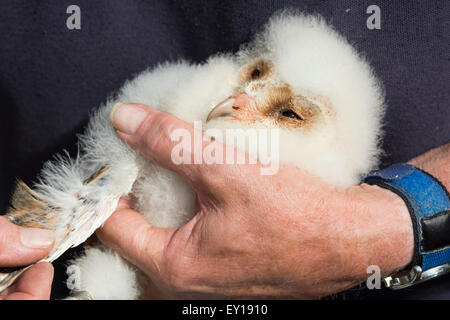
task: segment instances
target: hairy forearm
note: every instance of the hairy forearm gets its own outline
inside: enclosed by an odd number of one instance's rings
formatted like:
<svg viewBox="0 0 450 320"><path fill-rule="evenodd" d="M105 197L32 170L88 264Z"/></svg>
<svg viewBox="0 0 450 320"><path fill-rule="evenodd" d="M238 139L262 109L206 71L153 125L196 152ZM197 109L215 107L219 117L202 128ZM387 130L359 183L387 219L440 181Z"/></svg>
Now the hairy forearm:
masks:
<svg viewBox="0 0 450 320"><path fill-rule="evenodd" d="M409 163L427 172L432 175L440 181L444 186L448 190L450 190L450 142L448 144L435 148L409 161Z"/></svg>

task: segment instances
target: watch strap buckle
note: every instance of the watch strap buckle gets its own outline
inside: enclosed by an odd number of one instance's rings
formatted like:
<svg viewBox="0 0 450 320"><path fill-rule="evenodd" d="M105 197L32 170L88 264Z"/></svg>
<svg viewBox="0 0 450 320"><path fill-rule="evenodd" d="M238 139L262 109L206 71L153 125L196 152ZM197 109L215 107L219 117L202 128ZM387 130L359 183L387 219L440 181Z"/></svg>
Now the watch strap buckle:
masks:
<svg viewBox="0 0 450 320"><path fill-rule="evenodd" d="M422 272L422 267L415 265L408 274L399 275L395 275L389 276L384 278L384 282L385 286L394 290L402 289L440 276L450 272L450 263L440 265Z"/></svg>

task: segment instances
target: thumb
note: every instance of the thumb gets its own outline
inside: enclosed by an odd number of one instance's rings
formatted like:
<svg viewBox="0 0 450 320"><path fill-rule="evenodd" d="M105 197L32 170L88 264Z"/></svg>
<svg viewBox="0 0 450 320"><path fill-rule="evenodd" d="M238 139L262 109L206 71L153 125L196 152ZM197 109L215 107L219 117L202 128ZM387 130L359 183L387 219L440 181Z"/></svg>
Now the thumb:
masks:
<svg viewBox="0 0 450 320"><path fill-rule="evenodd" d="M202 157L202 151L210 145L216 150L225 150L226 146L221 143L203 135L201 131L192 127L191 125L180 119L167 113L139 104L128 104L118 103L113 108L110 115L112 123L116 130L120 138L145 157L154 161L161 166L176 172L182 176L193 185L198 185L199 182L210 183L214 173L221 173L221 166L212 164L208 165L202 165L203 161L198 162ZM178 141L188 141L187 145L195 147L182 148L183 158L175 160L179 156L178 147L183 144Z"/></svg>
<svg viewBox="0 0 450 320"><path fill-rule="evenodd" d="M35 262L40 259L44 258L49 252L53 245L54 239L52 231L36 228L28 228L17 226L4 217L0 216L0 267L12 267L28 265Z"/></svg>
<svg viewBox="0 0 450 320"><path fill-rule="evenodd" d="M158 272L158 268L165 248L175 230L176 229L165 229L153 227L142 214L129 208L126 201L122 200L119 203L118 208L105 223L102 228L98 229L96 233L100 241L120 254L124 258L144 271L154 274Z"/></svg>

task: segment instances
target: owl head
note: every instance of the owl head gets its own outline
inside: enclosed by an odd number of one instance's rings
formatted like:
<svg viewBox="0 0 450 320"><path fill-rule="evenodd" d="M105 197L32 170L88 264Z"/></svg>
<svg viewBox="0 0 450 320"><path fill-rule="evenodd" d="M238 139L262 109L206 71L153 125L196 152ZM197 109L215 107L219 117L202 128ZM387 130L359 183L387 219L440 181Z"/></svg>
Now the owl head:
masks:
<svg viewBox="0 0 450 320"><path fill-rule="evenodd" d="M249 44L243 47L234 58L239 67L235 72L230 96L212 108L206 118L207 126L224 129L232 127L247 128L276 128L279 132L279 158L281 163L294 165L338 187L346 187L359 182L361 177L376 166L380 150L381 122L384 111L384 96L382 87L368 63L349 43L346 39L330 26L321 17L287 13L281 13L271 19L260 34Z"/></svg>

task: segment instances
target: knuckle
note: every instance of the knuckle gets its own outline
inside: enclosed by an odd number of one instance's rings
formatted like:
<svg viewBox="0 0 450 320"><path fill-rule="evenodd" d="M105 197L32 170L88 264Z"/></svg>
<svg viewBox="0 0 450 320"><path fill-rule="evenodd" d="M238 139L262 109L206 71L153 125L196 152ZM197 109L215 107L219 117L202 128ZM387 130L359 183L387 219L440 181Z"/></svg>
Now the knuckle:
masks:
<svg viewBox="0 0 450 320"><path fill-rule="evenodd" d="M163 148L168 146L166 145L170 142L168 129L170 128L172 121L171 117L168 115L163 113L159 113L152 118L147 125L147 130L145 138L145 143L146 147L152 151L159 151Z"/></svg>
<svg viewBox="0 0 450 320"><path fill-rule="evenodd" d="M12 225L8 222L6 218L0 217L0 228L0 252L6 247L8 247L11 243L11 241L15 232Z"/></svg>
<svg viewBox="0 0 450 320"><path fill-rule="evenodd" d="M152 227L148 225L144 225L139 228L135 233L133 237L133 241L132 245L136 250L136 254L141 255L144 259L147 269L158 276L161 276L162 272L160 265L160 260L158 255L151 247L156 243L156 239L153 239L152 234Z"/></svg>
<svg viewBox="0 0 450 320"><path fill-rule="evenodd" d="M135 233L132 239L132 244L133 248L135 248L137 252L137 254L143 255L152 263L154 263L154 256L153 256L151 248L152 242L151 234L152 234L151 226L147 225L142 225Z"/></svg>
<svg viewBox="0 0 450 320"><path fill-rule="evenodd" d="M138 252L145 252L146 250L147 244L146 244L148 240L147 234L149 230L148 231L148 226L141 226L134 234L132 240L132 244L134 248L136 248Z"/></svg>

